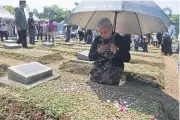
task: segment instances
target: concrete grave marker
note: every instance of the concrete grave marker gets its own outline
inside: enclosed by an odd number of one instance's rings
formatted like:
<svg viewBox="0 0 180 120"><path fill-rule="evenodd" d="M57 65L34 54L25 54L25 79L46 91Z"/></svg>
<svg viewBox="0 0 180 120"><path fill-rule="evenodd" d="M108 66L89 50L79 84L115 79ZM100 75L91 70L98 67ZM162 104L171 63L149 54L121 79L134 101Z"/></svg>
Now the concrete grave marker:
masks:
<svg viewBox="0 0 180 120"><path fill-rule="evenodd" d="M85 44L87 43L83 41L81 42L79 43L81 44Z"/></svg>
<svg viewBox="0 0 180 120"><path fill-rule="evenodd" d="M22 45L21 44L13 43L3 43L3 48L8 49L15 49L22 48Z"/></svg>
<svg viewBox="0 0 180 120"><path fill-rule="evenodd" d="M16 43L18 41L16 40L5 40L2 42L7 43Z"/></svg>
<svg viewBox="0 0 180 120"><path fill-rule="evenodd" d="M67 45L70 46L75 44L68 42L64 42L64 45Z"/></svg>
<svg viewBox="0 0 180 120"><path fill-rule="evenodd" d="M55 38L58 39L63 39L64 37L64 35L56 35Z"/></svg>
<svg viewBox="0 0 180 120"><path fill-rule="evenodd" d="M10 67L8 69L8 79L21 83L26 84L26 85L31 84L44 79L48 77L51 77L53 75L53 71L52 68L50 68L37 62L31 62L33 63L29 63L22 65Z"/></svg>
<svg viewBox="0 0 180 120"><path fill-rule="evenodd" d="M54 43L45 42L44 41L43 46L47 47L51 47L54 46Z"/></svg>
<svg viewBox="0 0 180 120"><path fill-rule="evenodd" d="M89 56L88 58L89 51L85 51L81 52L78 52L77 54L77 58L78 60L82 60L89 61Z"/></svg>

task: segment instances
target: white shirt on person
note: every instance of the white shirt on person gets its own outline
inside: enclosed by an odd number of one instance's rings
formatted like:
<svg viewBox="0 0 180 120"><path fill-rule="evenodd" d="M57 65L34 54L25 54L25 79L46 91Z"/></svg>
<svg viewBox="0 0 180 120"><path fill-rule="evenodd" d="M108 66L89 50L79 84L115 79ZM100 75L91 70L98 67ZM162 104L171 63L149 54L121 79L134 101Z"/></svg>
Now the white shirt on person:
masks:
<svg viewBox="0 0 180 120"><path fill-rule="evenodd" d="M176 33L175 27L172 23L168 28L168 32L171 39L173 39L173 37L174 37Z"/></svg>
<svg viewBox="0 0 180 120"><path fill-rule="evenodd" d="M7 27L3 24L1 22L0 27L0 31L7 31Z"/></svg>

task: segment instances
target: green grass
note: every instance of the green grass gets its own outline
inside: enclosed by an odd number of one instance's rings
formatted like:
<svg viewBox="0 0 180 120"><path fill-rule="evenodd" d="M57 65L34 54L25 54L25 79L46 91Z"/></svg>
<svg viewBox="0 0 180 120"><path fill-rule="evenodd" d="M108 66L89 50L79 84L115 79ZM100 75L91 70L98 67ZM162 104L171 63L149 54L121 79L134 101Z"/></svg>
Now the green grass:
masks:
<svg viewBox="0 0 180 120"><path fill-rule="evenodd" d="M25 54L27 53L16 53L9 51L0 51L1 56L2 56L18 60L21 60L27 62L32 62L36 61L41 63L44 64L53 63L51 62L59 61L64 59L62 55L60 53L56 53L54 52L51 54L44 55L38 56L39 55L29 56ZM40 50L35 50L38 51Z"/></svg>
<svg viewBox="0 0 180 120"><path fill-rule="evenodd" d="M171 97L164 93L160 88L163 88L165 85L163 79L163 69L164 65L161 53L156 49L152 49L150 53L130 52L133 53L131 62L125 64L125 72L128 79L126 83L120 86L110 86L97 84L89 81L89 73L92 68L92 63L82 63L74 61L65 62L61 64L57 64L60 68L58 72L60 77L56 79L37 86L33 88L27 90L4 85L0 83L0 107L4 109L0 109L0 118L6 107L7 109L9 105L10 104L6 102L10 99L18 101L17 102L22 104L22 110L20 115L23 119L27 117L33 117L28 114L35 110L42 109L42 111L45 111L46 116L50 116L54 120L58 118L58 116L69 118L69 117L73 120L110 120L114 119L121 120L152 120L156 115L159 120L172 120L170 119L178 120L178 102ZM48 49L48 51L53 51L55 57L50 56L53 54L44 55L39 59L41 63L47 64L48 63L52 63L57 60L62 59L61 55L63 53L60 48L60 50L56 51ZM122 105L127 105L128 109L128 112L121 112L116 108L114 104L116 101ZM5 57L19 55L16 53L10 54L6 52L2 52ZM74 55L70 53L74 51L72 50L68 51L67 47L64 53L73 56ZM26 59L25 56L18 56L21 58ZM3 75L6 71L2 71ZM54 47L59 49L60 47ZM37 49L43 49L42 47Z"/></svg>
<svg viewBox="0 0 180 120"><path fill-rule="evenodd" d="M172 40L172 44L173 44L177 45L178 43L178 39L174 39Z"/></svg>

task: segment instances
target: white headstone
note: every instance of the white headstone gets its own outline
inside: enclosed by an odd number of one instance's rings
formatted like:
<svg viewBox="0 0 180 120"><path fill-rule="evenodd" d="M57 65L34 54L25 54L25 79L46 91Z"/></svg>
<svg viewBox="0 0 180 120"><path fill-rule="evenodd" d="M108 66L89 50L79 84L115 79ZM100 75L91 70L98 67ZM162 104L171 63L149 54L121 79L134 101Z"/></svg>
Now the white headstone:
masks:
<svg viewBox="0 0 180 120"><path fill-rule="evenodd" d="M7 43L16 43L18 41L16 40L5 40L2 42Z"/></svg>
<svg viewBox="0 0 180 120"><path fill-rule="evenodd" d="M70 46L75 44L68 42L64 42L64 45L67 45Z"/></svg>
<svg viewBox="0 0 180 120"><path fill-rule="evenodd" d="M53 71L52 68L50 68L37 62L34 62L30 63L22 65L10 67L8 69L8 79L18 82L25 84L31 84L44 79L52 76L53 75Z"/></svg>
<svg viewBox="0 0 180 120"><path fill-rule="evenodd" d="M56 35L55 37L56 39L60 39L64 38L64 35Z"/></svg>
<svg viewBox="0 0 180 120"><path fill-rule="evenodd" d="M78 52L77 54L77 58L78 60L82 60L89 61L89 56L88 58L89 52L90 51L84 51L82 52Z"/></svg>
<svg viewBox="0 0 180 120"><path fill-rule="evenodd" d="M13 43L3 43L3 48L8 49L15 49L22 48L22 45L21 44Z"/></svg>
<svg viewBox="0 0 180 120"><path fill-rule="evenodd" d="M45 43L44 41L43 46L48 47L54 46L54 43L46 42Z"/></svg>
<svg viewBox="0 0 180 120"><path fill-rule="evenodd" d="M79 43L81 44L85 44L87 43L83 41L81 42Z"/></svg>

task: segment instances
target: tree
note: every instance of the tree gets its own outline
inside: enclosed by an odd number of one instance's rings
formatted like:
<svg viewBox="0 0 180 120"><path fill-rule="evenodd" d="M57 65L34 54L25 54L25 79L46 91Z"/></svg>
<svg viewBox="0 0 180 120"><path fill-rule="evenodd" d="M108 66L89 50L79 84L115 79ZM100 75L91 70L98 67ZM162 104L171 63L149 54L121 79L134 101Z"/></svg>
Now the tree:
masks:
<svg viewBox="0 0 180 120"><path fill-rule="evenodd" d="M9 5L5 5L7 6L3 6L6 10L12 14L14 14L14 7Z"/></svg>
<svg viewBox="0 0 180 120"><path fill-rule="evenodd" d="M39 16L37 15L39 14L37 9L33 9L33 12L35 16Z"/></svg>
<svg viewBox="0 0 180 120"><path fill-rule="evenodd" d="M170 17L171 17L173 12L170 8L166 7L168 8L164 8L163 11Z"/></svg>
<svg viewBox="0 0 180 120"><path fill-rule="evenodd" d="M74 4L76 7L79 3L78 2L74 2Z"/></svg>
<svg viewBox="0 0 180 120"><path fill-rule="evenodd" d="M63 8L62 8L56 5L51 5L53 6L46 6L42 9L44 9L42 13L39 13L37 9L34 9L33 11L34 15L36 15L39 19L43 20L48 19L52 19L57 22L60 22L67 18L67 16L69 16L71 12L71 11L66 9L65 11Z"/></svg>
<svg viewBox="0 0 180 120"><path fill-rule="evenodd" d="M163 9L164 11L169 17L173 22L175 26L176 32L176 38L178 38L179 30L179 14L177 15L173 14L173 11L169 8L168 7Z"/></svg>
<svg viewBox="0 0 180 120"><path fill-rule="evenodd" d="M179 15L172 15L171 18L175 26L176 32L176 38L178 38L179 32Z"/></svg>
<svg viewBox="0 0 180 120"><path fill-rule="evenodd" d="M54 5L52 6L45 6L44 8L44 12L43 12L45 17L51 19L52 19L57 22L61 22L62 21L70 14L69 10L64 10L64 9L57 6L58 5Z"/></svg>

